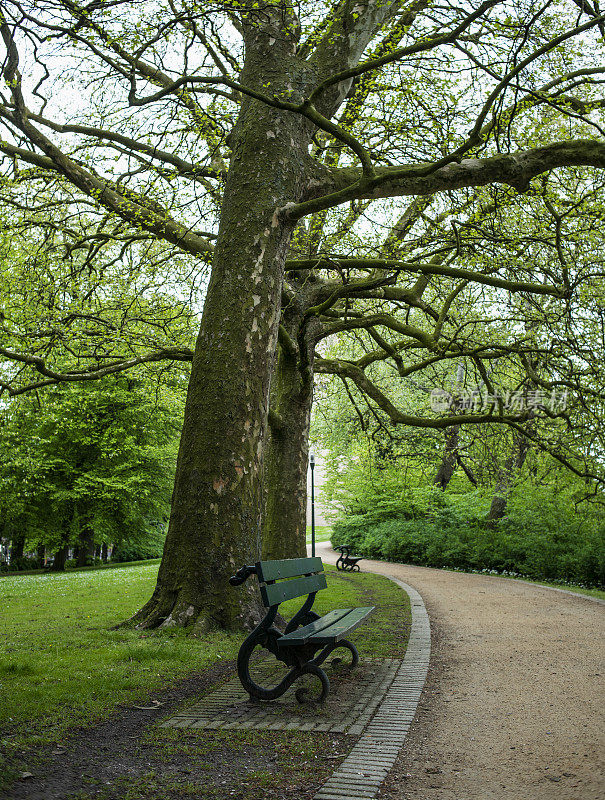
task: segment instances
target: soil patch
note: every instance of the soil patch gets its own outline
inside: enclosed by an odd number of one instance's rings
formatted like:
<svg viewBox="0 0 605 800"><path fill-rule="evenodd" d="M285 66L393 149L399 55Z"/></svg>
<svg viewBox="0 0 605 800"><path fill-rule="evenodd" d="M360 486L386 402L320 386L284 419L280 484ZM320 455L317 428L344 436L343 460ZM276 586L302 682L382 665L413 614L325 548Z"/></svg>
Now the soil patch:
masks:
<svg viewBox="0 0 605 800"><path fill-rule="evenodd" d="M73 732L69 739L54 746L22 754L22 758L32 775L18 781L0 796L4 800L64 800L68 798L108 800L170 800L186 797L219 800L254 800L264 798L295 798L310 800L352 746L354 737L331 734L267 731L191 731L160 728L158 724L189 699L197 699L231 677L235 669L234 662L223 662L204 672L179 682L168 690L153 697L145 710L132 707L119 708L106 722Z"/></svg>

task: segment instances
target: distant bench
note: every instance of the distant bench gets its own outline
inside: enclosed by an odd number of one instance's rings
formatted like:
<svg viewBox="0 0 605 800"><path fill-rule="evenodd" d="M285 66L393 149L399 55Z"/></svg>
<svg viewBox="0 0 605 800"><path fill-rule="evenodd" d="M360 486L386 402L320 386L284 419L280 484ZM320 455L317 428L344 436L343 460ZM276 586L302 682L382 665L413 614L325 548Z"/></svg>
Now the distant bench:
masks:
<svg viewBox="0 0 605 800"><path fill-rule="evenodd" d="M350 553L351 547L348 545L343 545L335 548L335 550L342 552L336 562L336 566L338 570L351 571L359 572L360 570L358 563L364 557L358 556L351 556Z"/></svg>
<svg viewBox="0 0 605 800"><path fill-rule="evenodd" d="M315 675L321 681L322 689L319 701L324 701L331 687L328 677L320 666L335 648L344 647L352 653L350 668L354 668L360 661L356 647L344 637L364 621L375 607L364 607L333 610L322 617L311 610L317 592L328 588L321 557L256 562L254 566L243 566L228 580L232 586L242 585L252 573L258 577L263 604L268 610L263 620L244 641L240 648L237 661L240 681L251 697L260 700L272 700L281 696L303 674ZM256 646L265 648L291 669L279 684L271 688L265 688L255 683L250 674L250 658ZM283 634L273 626L281 602L307 595L301 609L292 617ZM298 702L305 702L307 690L301 687L295 692Z"/></svg>

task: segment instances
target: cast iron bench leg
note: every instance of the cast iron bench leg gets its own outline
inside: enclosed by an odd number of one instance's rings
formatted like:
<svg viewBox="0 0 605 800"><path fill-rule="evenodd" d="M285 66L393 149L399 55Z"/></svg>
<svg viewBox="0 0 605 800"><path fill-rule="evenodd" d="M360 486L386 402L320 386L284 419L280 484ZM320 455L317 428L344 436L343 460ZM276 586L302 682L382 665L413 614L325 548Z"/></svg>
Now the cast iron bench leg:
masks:
<svg viewBox="0 0 605 800"><path fill-rule="evenodd" d="M324 662L327 657L336 649L341 647L349 650L352 656L351 663L347 665L349 669L355 668L359 662L359 655L357 649L353 643L348 640L344 639L340 641L328 645L314 658L312 663L318 665ZM334 659L332 663L339 663L342 659Z"/></svg>
<svg viewBox="0 0 605 800"><path fill-rule="evenodd" d="M277 649L276 641L281 637L280 632L271 627L276 615L276 608L274 613L269 613L261 623L246 639L240 648L237 661L238 673L242 685L253 699L269 701L281 697L296 680L303 675L310 674L318 678L321 684L321 694L317 701L322 702L328 695L330 688L329 678L314 660L304 660L304 655L308 656L310 652L303 652L306 648L289 647ZM292 667L279 684L271 688L265 688L254 681L250 673L250 659L254 650L258 646L266 648L287 665ZM308 691L307 687L300 687L295 693L298 702L306 702Z"/></svg>

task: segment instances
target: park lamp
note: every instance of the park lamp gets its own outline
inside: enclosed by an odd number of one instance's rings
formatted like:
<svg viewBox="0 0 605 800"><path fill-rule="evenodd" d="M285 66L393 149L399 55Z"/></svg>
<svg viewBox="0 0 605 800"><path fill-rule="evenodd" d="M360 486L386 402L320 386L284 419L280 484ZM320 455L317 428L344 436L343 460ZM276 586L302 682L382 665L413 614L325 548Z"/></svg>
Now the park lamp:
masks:
<svg viewBox="0 0 605 800"><path fill-rule="evenodd" d="M309 455L309 462L311 470L311 546L311 554L313 558L315 555L315 516L314 483L315 454L312 450Z"/></svg>

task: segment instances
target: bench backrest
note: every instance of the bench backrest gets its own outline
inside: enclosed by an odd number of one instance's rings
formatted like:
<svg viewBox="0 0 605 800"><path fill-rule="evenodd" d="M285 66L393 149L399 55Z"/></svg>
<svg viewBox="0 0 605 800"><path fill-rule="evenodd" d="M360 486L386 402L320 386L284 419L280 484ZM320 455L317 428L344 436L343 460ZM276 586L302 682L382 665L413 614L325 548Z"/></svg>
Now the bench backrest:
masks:
<svg viewBox="0 0 605 800"><path fill-rule="evenodd" d="M277 605L287 600L309 595L327 587L322 560L318 557L256 562L255 566L260 585L261 596L265 607Z"/></svg>

